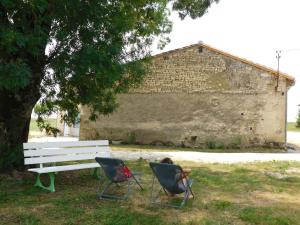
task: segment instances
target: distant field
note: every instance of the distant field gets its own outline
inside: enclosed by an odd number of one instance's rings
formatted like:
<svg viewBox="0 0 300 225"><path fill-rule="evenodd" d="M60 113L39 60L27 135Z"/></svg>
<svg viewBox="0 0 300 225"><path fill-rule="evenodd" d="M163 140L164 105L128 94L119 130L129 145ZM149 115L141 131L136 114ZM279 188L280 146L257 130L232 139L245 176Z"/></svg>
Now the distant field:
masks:
<svg viewBox="0 0 300 225"><path fill-rule="evenodd" d="M300 132L300 128L296 128L296 123L294 122L288 122L288 131L295 131Z"/></svg>
<svg viewBox="0 0 300 225"><path fill-rule="evenodd" d="M31 119L30 126L30 131L40 131L37 125L36 120L37 119ZM57 127L57 120L55 119L49 119L47 120L53 127Z"/></svg>

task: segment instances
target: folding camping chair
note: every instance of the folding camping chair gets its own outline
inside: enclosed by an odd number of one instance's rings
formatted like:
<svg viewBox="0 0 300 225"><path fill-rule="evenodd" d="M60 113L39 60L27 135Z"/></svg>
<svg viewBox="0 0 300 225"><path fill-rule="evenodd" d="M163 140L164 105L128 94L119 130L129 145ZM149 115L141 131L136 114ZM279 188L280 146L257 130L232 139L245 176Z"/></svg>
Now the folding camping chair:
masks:
<svg viewBox="0 0 300 225"><path fill-rule="evenodd" d="M157 204L164 205L176 208L182 208L188 199L191 194L193 198L195 197L191 188L192 184L192 179L189 179L179 165L169 164L163 163L159 163L149 162L150 166L154 174L152 183L151 194L151 198L150 200L152 204ZM163 204L161 201L157 203L157 199L159 199L162 189L167 196L173 196L176 194L183 194L183 198L180 204L170 204L172 203ZM161 187L157 194L154 194L155 184L156 178L161 186Z"/></svg>
<svg viewBox="0 0 300 225"><path fill-rule="evenodd" d="M132 181L135 181L139 186L141 190L143 190L142 186L136 178L135 175L139 175L138 173L134 173L130 171L123 161L121 159L96 157L95 159L100 165L105 175L109 181L109 182L98 195L100 199L107 199L124 200L128 198L129 194L130 194ZM120 196L109 194L107 192L109 188L113 183L117 186L121 183L125 183L123 182L127 182L127 192L122 196ZM100 187L99 186L98 191L100 191Z"/></svg>

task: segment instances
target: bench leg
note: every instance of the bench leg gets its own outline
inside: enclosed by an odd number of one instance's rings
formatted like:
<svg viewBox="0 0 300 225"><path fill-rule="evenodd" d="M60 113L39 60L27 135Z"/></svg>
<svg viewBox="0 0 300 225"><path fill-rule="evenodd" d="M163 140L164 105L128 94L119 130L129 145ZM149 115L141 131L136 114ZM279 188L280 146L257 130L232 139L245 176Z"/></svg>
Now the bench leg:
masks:
<svg viewBox="0 0 300 225"><path fill-rule="evenodd" d="M47 187L45 187L42 183L40 178L41 174L37 174L37 177L35 185L36 186L49 191L51 192L55 192L55 174L57 173L53 172L50 172L52 173L48 173L50 180L50 185Z"/></svg>
<svg viewBox="0 0 300 225"><path fill-rule="evenodd" d="M98 176L97 172L98 168L94 168L92 174L92 175L94 178L98 178Z"/></svg>
<svg viewBox="0 0 300 225"><path fill-rule="evenodd" d="M92 174L93 177L97 179L100 179L102 177L100 176L102 175L98 174L98 170L100 174L101 171L100 168L94 168Z"/></svg>

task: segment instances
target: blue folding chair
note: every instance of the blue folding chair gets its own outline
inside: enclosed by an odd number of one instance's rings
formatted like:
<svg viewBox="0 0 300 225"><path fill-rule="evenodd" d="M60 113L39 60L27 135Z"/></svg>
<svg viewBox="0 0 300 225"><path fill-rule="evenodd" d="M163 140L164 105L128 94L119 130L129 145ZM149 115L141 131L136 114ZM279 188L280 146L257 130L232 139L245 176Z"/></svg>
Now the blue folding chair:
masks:
<svg viewBox="0 0 300 225"><path fill-rule="evenodd" d="M99 193L98 195L100 199L105 199L126 200L128 197L130 193L131 189L131 185L133 181L137 184L138 184L141 190L143 190L142 186L136 178L135 176L140 175L139 173L132 173L121 159L96 157L95 159L100 165L106 177L109 181L109 183L104 187L102 191L98 188ZM108 190L111 185L114 184L117 186L122 183L126 183L127 181L127 190L124 194L120 196L118 195L108 194Z"/></svg>
<svg viewBox="0 0 300 225"><path fill-rule="evenodd" d="M194 199L194 194L191 188L193 180L188 178L179 165L170 164L162 163L158 163L150 162L150 166L154 174L152 184L151 193L151 197L150 202L153 204L158 204L172 207L177 208L182 208L191 194ZM158 203L157 201L160 197L162 189L167 196L173 196L176 194L183 194L183 198L180 204L173 204L169 203L163 204L161 200ZM160 183L161 187L157 194L155 196L155 179Z"/></svg>

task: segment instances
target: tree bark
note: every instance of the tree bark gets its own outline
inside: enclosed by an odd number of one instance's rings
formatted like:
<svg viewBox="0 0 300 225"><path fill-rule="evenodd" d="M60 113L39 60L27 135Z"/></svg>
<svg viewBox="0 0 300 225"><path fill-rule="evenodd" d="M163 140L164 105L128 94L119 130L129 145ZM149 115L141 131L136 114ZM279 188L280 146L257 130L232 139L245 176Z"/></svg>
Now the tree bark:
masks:
<svg viewBox="0 0 300 225"><path fill-rule="evenodd" d="M43 12L32 10L21 10L21 5L12 18L23 20L25 29L11 24L7 18L9 14L3 6L0 10L4 16L2 19L6 20L5 28L9 26L15 26L13 30L18 30L18 32L23 33L25 38L29 32L36 33L37 27L40 31L36 34L40 36L41 40L37 41L33 41L34 46L40 50L34 54L28 46L21 48L17 45L18 53L8 55L4 62L15 62L18 58L23 59L28 65L31 71L31 76L28 85L24 88L16 90L4 89L0 89L0 172L8 172L13 169L24 168L23 148L22 144L28 141L29 129L32 110L35 105L41 96L40 92L41 82L45 74L45 66L47 62L47 56L45 55L45 51L49 38L52 20L51 13L52 8L49 2L49 7ZM45 35L39 35L42 30ZM42 20L39 18L45 18Z"/></svg>
<svg viewBox="0 0 300 225"><path fill-rule="evenodd" d="M0 172L8 172L14 169L24 169L23 162L24 159L23 154L23 149L22 144L28 140L30 122L32 110L36 103L40 99L39 88L39 80L38 82L38 88L35 84L34 90L33 88L34 84L32 83L25 88L17 91L18 92L13 92L6 90L0 90Z"/></svg>

